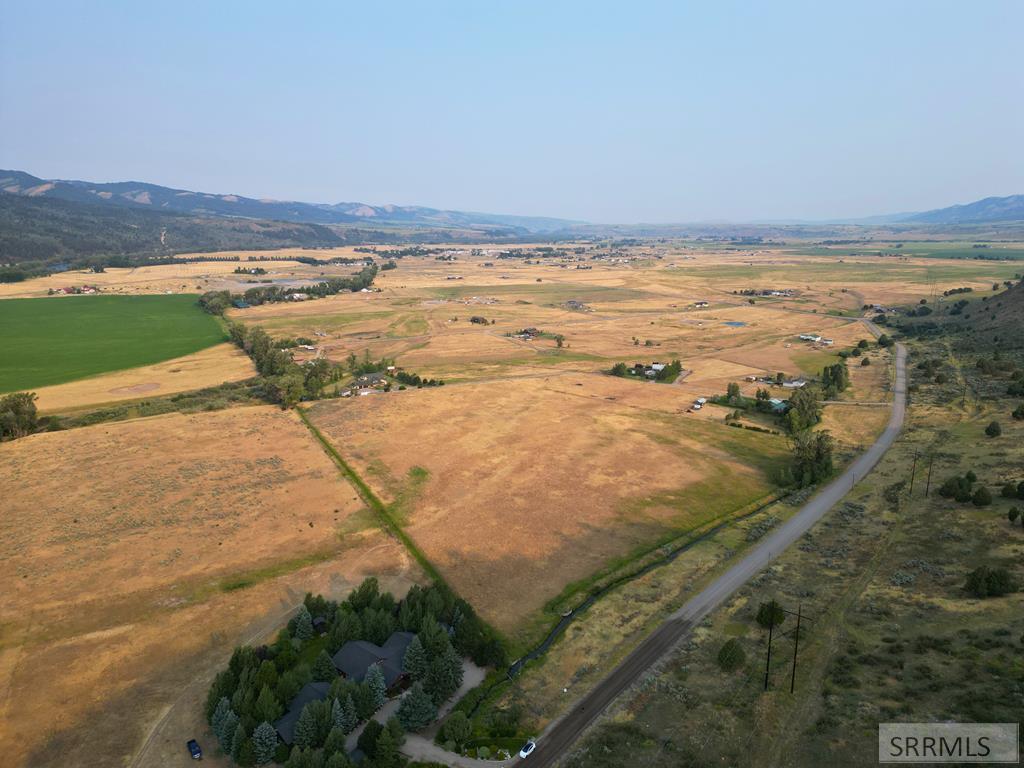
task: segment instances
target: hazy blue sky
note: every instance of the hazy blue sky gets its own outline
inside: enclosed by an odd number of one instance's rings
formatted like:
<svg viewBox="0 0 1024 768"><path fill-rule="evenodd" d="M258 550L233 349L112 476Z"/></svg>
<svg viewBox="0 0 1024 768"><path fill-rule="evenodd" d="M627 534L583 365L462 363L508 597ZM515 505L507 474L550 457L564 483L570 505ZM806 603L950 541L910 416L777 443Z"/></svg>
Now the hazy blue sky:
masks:
<svg viewBox="0 0 1024 768"><path fill-rule="evenodd" d="M1021 59L1024 2L768 2L759 3L529 2L303 3L211 2L25 2L0 3L0 167L22 169L40 176L110 181L132 179L206 191L313 201L417 204L482 211L574 217L603 222L837 217L931 208L991 195L1024 193L1024 66Z"/></svg>

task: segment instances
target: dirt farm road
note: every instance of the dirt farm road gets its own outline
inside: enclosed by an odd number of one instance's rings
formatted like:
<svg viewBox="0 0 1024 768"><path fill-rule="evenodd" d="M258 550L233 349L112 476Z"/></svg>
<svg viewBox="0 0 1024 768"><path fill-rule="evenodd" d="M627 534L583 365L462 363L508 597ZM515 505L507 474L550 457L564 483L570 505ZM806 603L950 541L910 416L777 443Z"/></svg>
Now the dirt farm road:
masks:
<svg viewBox="0 0 1024 768"><path fill-rule="evenodd" d="M838 477L817 494L798 512L767 537L737 563L674 613L601 682L563 717L553 723L537 741L537 749L524 764L534 768L547 768L556 764L583 733L613 701L693 630L702 620L813 526L871 470L897 438L904 422L906 402L906 350L902 344L896 344L894 395L892 412L885 430L875 443ZM878 328L866 322L867 327L877 336Z"/></svg>

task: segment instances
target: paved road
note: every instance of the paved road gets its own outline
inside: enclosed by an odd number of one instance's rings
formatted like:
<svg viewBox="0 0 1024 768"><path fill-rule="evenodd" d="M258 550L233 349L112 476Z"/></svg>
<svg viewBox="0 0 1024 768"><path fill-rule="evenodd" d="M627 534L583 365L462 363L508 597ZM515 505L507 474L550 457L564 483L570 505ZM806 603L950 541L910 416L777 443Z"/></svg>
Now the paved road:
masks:
<svg viewBox="0 0 1024 768"><path fill-rule="evenodd" d="M624 691L684 638L710 613L812 527L871 470L897 438L903 424L905 413L906 378L905 369L906 349L897 343L893 407L889 422L879 439L841 475L817 494L798 512L764 539L738 562L672 615L566 715L552 724L538 740L538 749L523 765L532 768L547 768L563 757L589 725ZM878 329L867 322L869 329L878 336Z"/></svg>

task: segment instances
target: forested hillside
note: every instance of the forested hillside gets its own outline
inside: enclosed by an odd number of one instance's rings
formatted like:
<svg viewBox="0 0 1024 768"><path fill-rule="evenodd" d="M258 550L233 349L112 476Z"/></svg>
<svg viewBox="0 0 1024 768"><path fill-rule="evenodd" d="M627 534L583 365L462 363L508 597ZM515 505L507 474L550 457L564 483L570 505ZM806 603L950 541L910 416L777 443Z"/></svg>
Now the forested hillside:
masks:
<svg viewBox="0 0 1024 768"><path fill-rule="evenodd" d="M199 217L169 212L107 207L52 199L41 199L0 193L0 280L18 280L19 276L49 271L61 264L88 265L94 262L108 264L119 257L141 257L169 256L177 253L234 249L269 249L285 247L326 247L344 245L345 239L322 225L258 220Z"/></svg>

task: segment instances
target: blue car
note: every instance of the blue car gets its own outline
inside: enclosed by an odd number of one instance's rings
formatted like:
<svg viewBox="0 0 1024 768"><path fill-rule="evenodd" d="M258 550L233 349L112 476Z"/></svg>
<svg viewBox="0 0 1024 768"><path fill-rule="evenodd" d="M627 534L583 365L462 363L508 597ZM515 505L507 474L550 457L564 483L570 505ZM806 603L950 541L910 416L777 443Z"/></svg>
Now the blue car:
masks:
<svg viewBox="0 0 1024 768"><path fill-rule="evenodd" d="M196 740L192 739L187 742L187 747L192 758L193 759L198 760L202 758L202 752L200 746Z"/></svg>

